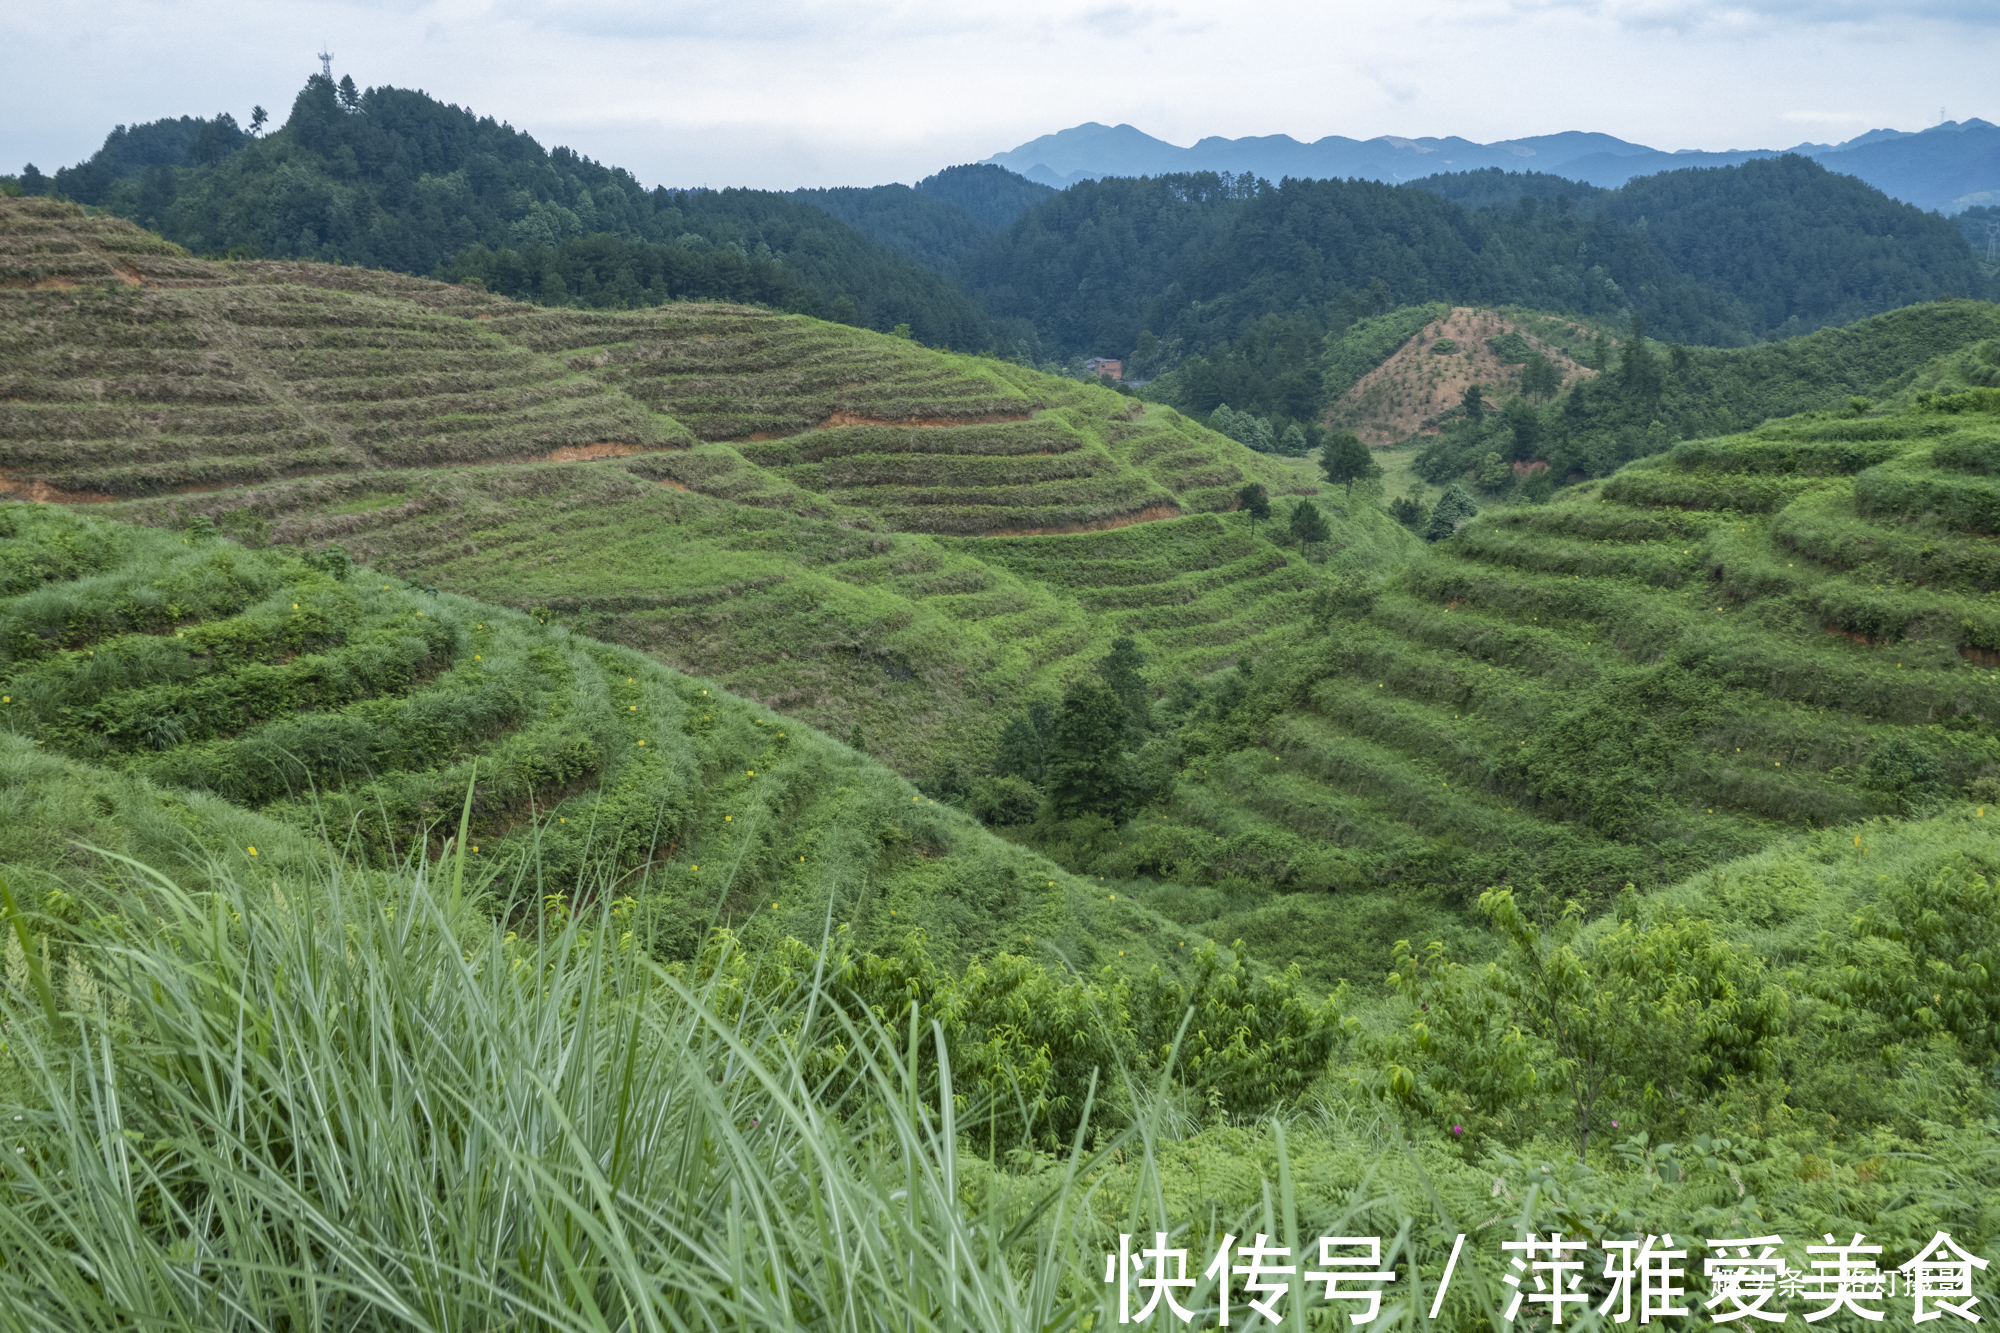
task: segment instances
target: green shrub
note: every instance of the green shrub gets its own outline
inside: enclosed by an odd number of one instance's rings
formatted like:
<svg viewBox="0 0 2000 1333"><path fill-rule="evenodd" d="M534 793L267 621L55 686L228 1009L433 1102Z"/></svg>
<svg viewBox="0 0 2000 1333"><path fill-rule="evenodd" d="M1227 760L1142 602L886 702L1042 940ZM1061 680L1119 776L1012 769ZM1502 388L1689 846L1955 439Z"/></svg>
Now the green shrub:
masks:
<svg viewBox="0 0 2000 1333"><path fill-rule="evenodd" d="M2000 480L1977 475L1945 473L1907 459L1865 470L1854 479L1856 511L1866 517L1910 521L1932 518L1953 531L1984 535L2000 534Z"/></svg>
<svg viewBox="0 0 2000 1333"><path fill-rule="evenodd" d="M967 808L985 823L999 825L1020 825L1034 821L1042 805L1042 794L1028 779L1009 773L976 780L967 801Z"/></svg>

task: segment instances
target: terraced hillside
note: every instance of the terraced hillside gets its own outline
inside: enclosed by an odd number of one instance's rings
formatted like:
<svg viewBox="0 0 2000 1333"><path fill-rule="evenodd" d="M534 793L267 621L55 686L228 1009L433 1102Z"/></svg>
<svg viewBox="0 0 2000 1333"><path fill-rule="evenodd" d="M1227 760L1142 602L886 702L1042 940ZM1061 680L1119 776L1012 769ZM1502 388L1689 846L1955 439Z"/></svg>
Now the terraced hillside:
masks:
<svg viewBox="0 0 2000 1333"><path fill-rule="evenodd" d="M184 248L135 227L106 220L84 218L79 209L39 199L31 201L7 200L0 206L0 289L50 290L116 284L130 286L206 285L215 281L213 266L191 260Z"/></svg>
<svg viewBox="0 0 2000 1333"><path fill-rule="evenodd" d="M1322 551L1274 545L1268 523L1253 538L1244 515L1197 515L1070 535L998 538L872 532L838 519L733 501L650 481L653 456L597 462L309 479L200 499L228 532L317 551L333 542L374 566L545 616L574 630L637 648L846 738L859 729L871 754L926 780L985 766L1004 722L1028 699L1052 699L1126 632L1166 669L1205 672L1299 633L1311 591L1328 569L1399 559L1412 540L1388 518L1357 504ZM183 496L118 507L144 522L178 527L194 509Z"/></svg>
<svg viewBox="0 0 2000 1333"><path fill-rule="evenodd" d="M34 499L125 499L116 513L178 530L199 514L248 543L342 544L360 561L634 646L847 737L859 727L873 754L926 779L984 763L1007 716L1023 697L1054 697L1123 631L1178 667L1206 671L1295 627L1318 561L1355 562L1404 549L1408 538L1366 505L1334 517L1336 540L1311 554L1251 538L1245 518L1228 514L1246 480L1278 493L1314 490L1309 466L1256 454L1171 410L989 359L943 354L894 337L742 307L683 304L619 314L520 306L473 290L324 264L209 263L167 256L190 287L133 286L117 279L0 293L0 487ZM0 202L0 236L24 251L42 243L162 245L124 223L32 199Z"/></svg>
<svg viewBox="0 0 2000 1333"><path fill-rule="evenodd" d="M1951 799L2000 800L2000 390L1929 394L1899 415L1820 414L1767 424L1750 434L1687 443L1557 499L1474 521L1378 589L1344 588L1308 648L1263 666L1249 686L1191 716L1180 734L1195 758L1170 808L1154 812L1093 863L1105 873L1178 879L1157 900L1213 931L1244 936L1273 959L1309 953L1342 895L1387 883L1461 902L1493 883L1602 904L1628 880L1649 889L1793 831L1929 809Z"/></svg>
<svg viewBox="0 0 2000 1333"><path fill-rule="evenodd" d="M943 355L895 338L742 307L681 304L616 315L523 306L463 288L328 265L196 262L128 224L39 199L0 202L0 269L18 275L0 307L0 485L53 498L88 499L219 490L290 477L669 452L657 475L710 494L896 528L964 532L1088 526L1228 508L1244 480L1281 481L1270 465L1169 412L1135 413L1129 401L989 360ZM901 430L975 425L986 428L935 436ZM767 445L754 459L722 441Z"/></svg>
<svg viewBox="0 0 2000 1333"><path fill-rule="evenodd" d="M128 527L42 505L0 504L0 858L19 893L72 892L115 869L71 839L197 873L219 846L240 876L275 865L297 870L321 835L376 860L440 852L470 792L472 862L503 912L535 913L544 885L572 886L608 869L601 892L637 898L637 924L664 954L688 956L711 922L732 923L751 939L818 938L830 915L865 945L885 945L920 927L944 959L1034 937L1077 959L1180 960L1182 938L1126 899L1116 902L918 793L882 767L772 712L644 658L502 610L330 560L314 563L205 536Z"/></svg>
<svg viewBox="0 0 2000 1333"><path fill-rule="evenodd" d="M984 563L1067 595L1103 637L1129 636L1146 647L1161 686L1177 677L1205 675L1230 660L1258 655L1274 644L1289 642L1308 621L1312 597L1324 578L1294 548L1286 549L1252 537L1239 522L1206 516L1100 534L954 543L954 550L976 554ZM1362 567L1396 560L1407 549L1394 531L1343 520L1338 565Z"/></svg>

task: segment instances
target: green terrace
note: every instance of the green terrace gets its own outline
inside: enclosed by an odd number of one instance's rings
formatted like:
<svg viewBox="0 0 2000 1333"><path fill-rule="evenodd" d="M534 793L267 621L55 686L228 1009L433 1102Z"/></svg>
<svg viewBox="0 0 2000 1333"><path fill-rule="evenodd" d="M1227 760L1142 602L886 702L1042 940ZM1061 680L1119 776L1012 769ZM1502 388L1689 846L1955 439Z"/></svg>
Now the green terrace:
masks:
<svg viewBox="0 0 2000 1333"><path fill-rule="evenodd" d="M131 225L39 200L0 202L0 249L151 247L178 277L105 267L21 278L0 295L0 442L7 460L0 486L54 498L95 499L226 491L295 477L643 455L647 477L731 500L886 529L960 534L1085 529L1230 508L1246 480L1276 491L1301 489L1296 472L1210 432L1174 412L987 358L940 353L903 339L742 306L682 304L618 313L528 307L460 287L328 265L187 260Z"/></svg>
<svg viewBox="0 0 2000 1333"><path fill-rule="evenodd" d="M1243 700L1180 732L1194 757L1173 799L1087 863L1108 874L1173 879L1214 889L1159 888L1161 906L1210 933L1245 938L1274 962L1299 959L1316 982L1340 973L1314 961L1317 943L1385 889L1465 903L1491 884L1603 904L1627 882L1653 889L1793 831L1909 813L1958 794L2000 804L2000 545L1984 505L2000 440L2000 392L1939 394L1885 419L1830 413L1766 424L1750 434L1693 442L1537 505L1478 519L1359 596L1325 608L1306 643L1257 666Z"/></svg>
<svg viewBox="0 0 2000 1333"><path fill-rule="evenodd" d="M330 265L178 260L201 286L111 280L0 292L6 354L0 377L0 487L35 498L117 500L117 515L178 530L199 516L246 545L340 546L369 565L613 640L791 712L925 779L984 766L1005 720L1024 698L1054 698L1122 633L1137 636L1164 671L1204 673L1296 635L1318 571L1398 556L1409 540L1371 506L1330 507L1335 540L1311 554L1252 535L1236 492L1255 481L1288 506L1318 489L1310 466L1257 454L1169 409L988 358L941 353L900 338L746 307L684 304L620 313L525 307L466 288ZM32 200L0 202L0 238L59 230L85 246L146 237L127 224Z"/></svg>
<svg viewBox="0 0 2000 1333"><path fill-rule="evenodd" d="M0 505L0 855L20 892L81 883L115 871L91 846L204 876L217 855L239 876L292 859L318 837L372 865L440 856L464 818L475 877L503 916L538 916L543 885L578 885L603 871L601 892L636 898L637 926L664 956L691 958L712 925L731 925L743 939L819 938L829 918L869 948L921 930L940 961L958 962L1008 941L1058 948L1076 964L1184 962L1189 934L989 835L967 816L922 794L884 768L777 713L625 649L594 642L519 612L468 600L330 558L251 550L205 533L127 527L44 506Z"/></svg>
<svg viewBox="0 0 2000 1333"><path fill-rule="evenodd" d="M1366 505L1333 520L1334 540L1317 553L1272 544L1269 523L1252 540L1246 515L1204 513L1069 535L949 537L869 530L832 507L749 504L656 481L653 455L595 462L326 476L199 498L226 533L314 550L336 543L368 565L545 617L572 630L629 646L845 738L859 730L871 754L922 779L986 766L1003 725L1025 699L1054 699L1121 634L1135 635L1166 673L1208 672L1297 637L1324 570L1392 558L1410 545L1401 528ZM177 527L193 509L185 496L118 506L138 521ZM745 448L795 448L860 427ZM910 427L902 432L947 437L984 427ZM740 471L753 482L776 473L744 464Z"/></svg>

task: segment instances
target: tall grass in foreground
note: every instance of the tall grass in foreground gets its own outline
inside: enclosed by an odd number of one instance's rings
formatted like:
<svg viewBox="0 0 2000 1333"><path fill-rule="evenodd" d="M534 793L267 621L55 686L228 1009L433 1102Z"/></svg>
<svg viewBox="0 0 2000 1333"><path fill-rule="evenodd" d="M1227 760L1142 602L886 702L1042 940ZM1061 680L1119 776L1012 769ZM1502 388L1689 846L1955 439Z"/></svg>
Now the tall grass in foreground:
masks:
<svg viewBox="0 0 2000 1333"><path fill-rule="evenodd" d="M532 944L453 911L459 886L418 867L381 888L334 875L308 893L243 882L217 867L211 891L193 895L148 871L127 915L57 945L7 898L0 1014L0 1327L28 1329L1062 1329L1116 1321L1102 1266L1117 1232L1167 1229L1151 1143L1166 1115L1142 1109L1123 1136L1010 1175L961 1147L950 1089L926 1102L909 1070L944 1055L938 1034L857 1026L823 982L759 989L754 958L721 959L687 974L661 969L620 935L615 910L556 921ZM1292 1226L1289 1187L1260 1211L1229 1230L1279 1232ZM1116 1155L1128 1198L1093 1198L1098 1164Z"/></svg>
<svg viewBox="0 0 2000 1333"><path fill-rule="evenodd" d="M828 1075L807 1072L815 1050L885 1051L816 998L779 1010L694 991L592 922L567 921L530 946L492 929L468 948L445 921L447 890L416 870L388 898L339 879L301 900L218 876L219 891L195 896L152 878L153 927L81 942L58 981L13 947L5 996L5 1194L0 1196L0 1320L17 1327L549 1329L1059 1327L1076 1295L1063 1289L1087 1237L1060 1207L1034 1221L1032 1245L990 1219L961 1216L953 1120L914 1101L896 1055L845 1064L860 1091L838 1121L823 1108Z"/></svg>

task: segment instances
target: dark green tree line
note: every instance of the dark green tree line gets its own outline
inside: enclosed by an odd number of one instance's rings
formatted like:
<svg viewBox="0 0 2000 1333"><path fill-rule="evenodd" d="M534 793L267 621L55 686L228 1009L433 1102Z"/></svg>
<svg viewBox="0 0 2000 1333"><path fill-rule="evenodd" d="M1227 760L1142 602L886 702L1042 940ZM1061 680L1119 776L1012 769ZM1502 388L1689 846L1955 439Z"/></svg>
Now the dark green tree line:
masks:
<svg viewBox="0 0 2000 1333"><path fill-rule="evenodd" d="M990 324L976 307L944 278L864 237L818 207L766 191L645 189L631 175L559 147L550 151L513 127L417 92L311 76L282 128L261 138L244 133L229 116L120 129L93 158L61 176L58 191L110 209L201 253L247 253L351 263L449 279L470 275L524 299L616 306L683 297L765 301L887 331L902 323L927 344L981 350L993 342ZM680 254L705 247L738 252L736 258Z"/></svg>

